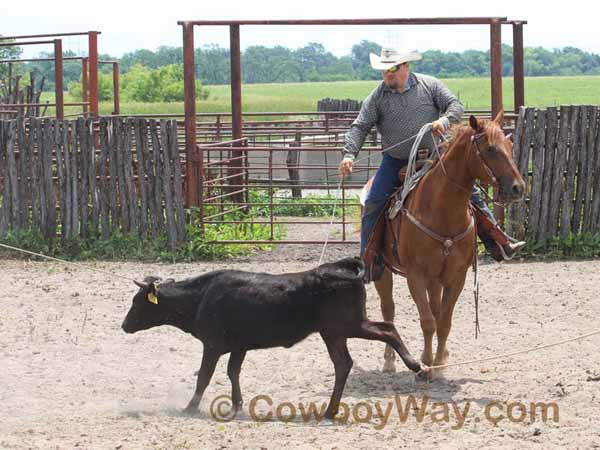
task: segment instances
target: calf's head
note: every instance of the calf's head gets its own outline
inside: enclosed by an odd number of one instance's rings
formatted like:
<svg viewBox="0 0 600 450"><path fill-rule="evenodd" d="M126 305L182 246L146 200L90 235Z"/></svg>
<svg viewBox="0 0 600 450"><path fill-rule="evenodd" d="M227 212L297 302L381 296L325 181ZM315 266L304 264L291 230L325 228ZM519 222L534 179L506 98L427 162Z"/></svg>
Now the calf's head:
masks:
<svg viewBox="0 0 600 450"><path fill-rule="evenodd" d="M165 323L164 318L165 314L164 307L158 300L158 287L161 283L161 279L154 277L146 277L143 282L135 281L135 283L140 289L134 296L131 307L122 324L122 329L127 333L134 333L138 331L148 329Z"/></svg>

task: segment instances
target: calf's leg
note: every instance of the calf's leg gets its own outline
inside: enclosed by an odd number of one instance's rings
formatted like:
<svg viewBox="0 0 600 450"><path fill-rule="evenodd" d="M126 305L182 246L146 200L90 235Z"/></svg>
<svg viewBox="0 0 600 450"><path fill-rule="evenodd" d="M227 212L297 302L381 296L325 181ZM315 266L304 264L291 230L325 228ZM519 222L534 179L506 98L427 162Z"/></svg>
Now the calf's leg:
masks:
<svg viewBox="0 0 600 450"><path fill-rule="evenodd" d="M241 351L237 352L231 352L228 364L228 376L231 382L232 388L232 407L236 412L240 409L243 403L239 379L242 364L246 354L246 351Z"/></svg>
<svg viewBox="0 0 600 450"><path fill-rule="evenodd" d="M195 413L201 400L203 394L211 379L218 361L222 353L218 352L215 350L205 346L204 349L201 366L198 374L196 388L195 392L193 396L185 410L186 413Z"/></svg>
<svg viewBox="0 0 600 450"><path fill-rule="evenodd" d="M371 340L376 340L384 342L393 348L398 354L408 368L415 372L427 371L427 368L422 367L412 356L403 342L394 325L390 322L383 322L365 321L361 323L359 331L354 337L356 337Z"/></svg>
<svg viewBox="0 0 600 450"><path fill-rule="evenodd" d="M335 373L335 380L334 389L327 409L325 415L326 418L333 419L337 413L339 408L339 404L341 399L348 375L352 367L353 362L347 348L347 338L338 336L334 337L321 334L326 345L331 359L334 365Z"/></svg>

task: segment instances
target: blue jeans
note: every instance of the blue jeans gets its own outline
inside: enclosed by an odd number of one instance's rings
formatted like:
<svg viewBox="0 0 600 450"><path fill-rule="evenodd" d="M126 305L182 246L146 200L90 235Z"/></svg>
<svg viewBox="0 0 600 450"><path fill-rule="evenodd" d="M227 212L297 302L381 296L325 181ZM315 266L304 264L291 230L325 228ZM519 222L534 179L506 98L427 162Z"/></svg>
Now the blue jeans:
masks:
<svg viewBox="0 0 600 450"><path fill-rule="evenodd" d="M361 223L361 235L360 256L363 256L368 240L372 232L379 217L382 212L389 197L400 184L398 173L401 168L407 165L408 161L404 159L396 159L384 153L381 163L375 175L374 180L366 200ZM474 185L472 194L471 201L482 209L485 214L489 216L494 223L496 223L494 216L485 203L480 194L478 188Z"/></svg>
<svg viewBox="0 0 600 450"><path fill-rule="evenodd" d="M401 185L398 177L398 173L401 168L407 165L408 160L404 159L396 159L384 153L379 167L376 173L370 190L366 200L361 223L361 237L360 256L362 257L369 238L374 228L378 218L383 210L388 199L395 189Z"/></svg>

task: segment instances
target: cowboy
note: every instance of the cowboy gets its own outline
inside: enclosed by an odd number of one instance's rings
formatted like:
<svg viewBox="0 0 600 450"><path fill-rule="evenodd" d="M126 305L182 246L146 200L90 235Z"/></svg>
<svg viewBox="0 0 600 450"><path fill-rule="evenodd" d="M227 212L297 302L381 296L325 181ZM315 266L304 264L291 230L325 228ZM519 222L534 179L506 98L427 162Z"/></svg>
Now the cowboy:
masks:
<svg viewBox="0 0 600 450"><path fill-rule="evenodd" d="M359 114L346 134L342 160L339 166L340 175L345 176L352 172L353 163L371 129L375 125L381 137L383 148L393 147L384 153L367 198L362 217L360 257L364 259L368 241L389 197L400 184L398 173L400 169L406 166L414 138L425 124L431 123L433 133L426 133L420 145L431 154L434 148L433 138L437 141L447 130L450 124L458 124L464 111L463 105L441 81L431 76L411 72L409 63L423 59L420 53L394 48L382 48L380 56L370 53L370 62L373 69L382 71L383 80L364 101ZM516 252L524 246L526 242L516 241L505 234L498 226L496 220L475 186L471 200L489 219L485 227L488 232L480 232L479 236L492 257L498 261L512 258ZM382 262L379 258L375 264L381 266ZM364 260L369 268L372 261ZM373 276L367 276L368 282Z"/></svg>

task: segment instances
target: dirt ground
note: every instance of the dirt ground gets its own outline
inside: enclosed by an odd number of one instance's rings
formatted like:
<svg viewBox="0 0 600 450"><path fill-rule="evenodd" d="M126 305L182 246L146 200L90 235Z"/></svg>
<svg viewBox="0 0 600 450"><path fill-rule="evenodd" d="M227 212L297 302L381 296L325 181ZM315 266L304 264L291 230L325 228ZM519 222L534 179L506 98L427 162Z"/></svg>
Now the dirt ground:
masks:
<svg viewBox="0 0 600 450"><path fill-rule="evenodd" d="M174 328L162 327L128 336L119 328L137 288L130 281L56 263L1 260L0 270L3 289L0 319L0 449L96 448L101 449L342 448L499 448L600 448L600 336L520 356L446 369L445 378L422 383L398 361L396 374L383 373L383 344L351 339L349 346L354 362L343 397L348 409L337 422L304 417L312 401L318 410L328 401L333 385L333 368L322 340L315 334L291 349L279 348L248 353L242 369L241 383L245 402L243 411L231 422L219 422L211 416L211 406L218 412L218 396L231 394L226 372L227 358L222 358L203 400L199 417L184 416L182 410L191 396L202 353L202 343ZM475 340L471 273L458 305L449 342L450 362L484 357L553 342L598 329L600 260L571 262L483 263L480 268L481 292L480 319L482 334ZM276 273L306 270L317 265L322 246L309 246L286 246L236 261L187 264L94 263L90 266L135 279L152 274L179 279L223 267ZM416 309L401 278L395 279L396 325L414 356L421 355L422 341ZM372 284L368 286L368 312L371 318L380 320L379 302ZM325 260L356 254L356 247L329 246ZM412 400L419 408L409 409Z"/></svg>

